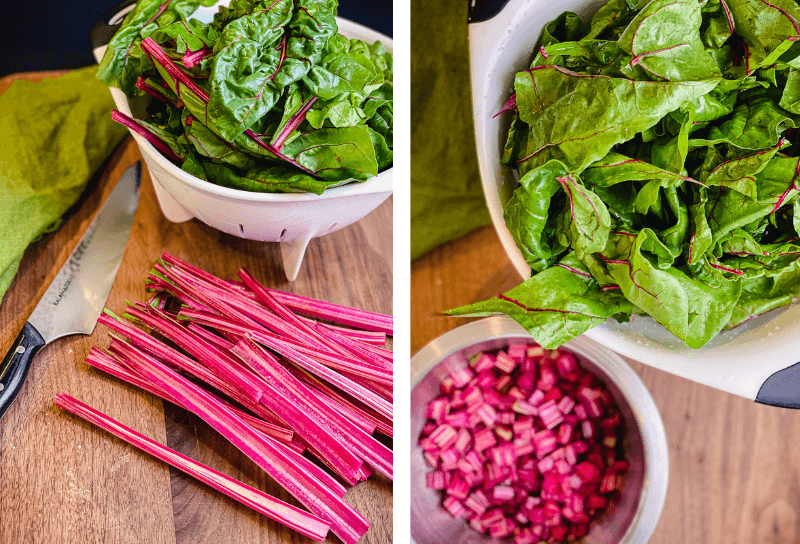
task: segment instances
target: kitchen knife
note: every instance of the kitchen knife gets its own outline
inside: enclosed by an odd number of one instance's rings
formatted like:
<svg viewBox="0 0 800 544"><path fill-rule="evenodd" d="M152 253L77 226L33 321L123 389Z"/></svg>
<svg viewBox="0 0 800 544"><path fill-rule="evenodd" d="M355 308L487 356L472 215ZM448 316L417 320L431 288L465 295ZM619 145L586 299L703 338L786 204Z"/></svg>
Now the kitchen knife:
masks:
<svg viewBox="0 0 800 544"><path fill-rule="evenodd" d="M47 344L66 335L77 334L91 334L102 311L122 260L138 202L141 173L141 161L127 169L69 257L40 300L0 365L0 419L17 397L22 387L33 359L39 350Z"/></svg>

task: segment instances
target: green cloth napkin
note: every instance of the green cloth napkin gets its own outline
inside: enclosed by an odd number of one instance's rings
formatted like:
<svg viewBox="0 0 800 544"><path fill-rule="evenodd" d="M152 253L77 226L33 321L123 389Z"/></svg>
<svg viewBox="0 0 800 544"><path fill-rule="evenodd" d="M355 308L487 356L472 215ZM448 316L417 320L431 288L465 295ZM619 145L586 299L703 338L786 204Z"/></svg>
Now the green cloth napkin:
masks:
<svg viewBox="0 0 800 544"><path fill-rule="evenodd" d="M411 259L415 259L441 244L460 237L474 229L491 223L481 187L475 144L470 89L467 12L468 4L465 0L411 0L412 49L411 54Z"/></svg>
<svg viewBox="0 0 800 544"><path fill-rule="evenodd" d="M61 77L44 79L40 82L15 81L0 97L0 301L12 281L27 246L44 234L58 227L61 215L75 203L94 172L128 132L125 128L111 120L111 111L114 106L108 87L95 78L97 66L72 71Z"/></svg>

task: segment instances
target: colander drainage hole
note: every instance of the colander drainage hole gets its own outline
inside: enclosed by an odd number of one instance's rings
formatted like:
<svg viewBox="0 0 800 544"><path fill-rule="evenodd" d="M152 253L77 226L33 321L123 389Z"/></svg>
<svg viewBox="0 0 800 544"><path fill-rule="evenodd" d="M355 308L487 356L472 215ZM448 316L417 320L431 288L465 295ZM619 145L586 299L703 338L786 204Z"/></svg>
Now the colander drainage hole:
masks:
<svg viewBox="0 0 800 544"><path fill-rule="evenodd" d="M239 224L239 228L241 233L244 234L244 229L242 224Z"/></svg>
<svg viewBox="0 0 800 544"><path fill-rule="evenodd" d="M286 229L283 229L281 232L279 237L279 241L282 241L284 238L286 231Z"/></svg>

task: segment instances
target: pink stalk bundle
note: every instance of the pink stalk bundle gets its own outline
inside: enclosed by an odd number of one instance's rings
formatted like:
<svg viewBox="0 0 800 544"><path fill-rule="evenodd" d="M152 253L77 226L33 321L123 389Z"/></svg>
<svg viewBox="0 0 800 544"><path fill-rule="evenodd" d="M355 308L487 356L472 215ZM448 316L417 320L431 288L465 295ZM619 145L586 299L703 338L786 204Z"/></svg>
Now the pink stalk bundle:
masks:
<svg viewBox="0 0 800 544"><path fill-rule="evenodd" d="M590 523L616 503L629 463L624 457L620 435L623 431L622 416L609 391L595 376L580 367L574 355L564 350L547 351L537 345L512 344L506 350L479 354L472 358L468 367L448 368L449 374L440 384L441 395L427 404L426 419L419 442L427 462L434 471L427 474L427 487L443 492L443 507L454 517L464 518L472 528L496 538L513 537L515 544L558 542L580 538L588 533Z"/></svg>
<svg viewBox="0 0 800 544"><path fill-rule="evenodd" d="M353 486L377 472L393 479L393 452L372 436L374 432L392 436L392 352L382 347L387 334L392 334L392 317L330 304L265 288L246 270L239 271L243 283L223 280L165 253L148 278L148 288L157 293L146 303L130 304L124 317L150 330L150 334L107 311L98 321L113 330L108 350L93 348L86 363L198 415L256 463L311 511L310 515L199 464L140 435L70 397L60 396L55 403L295 530L317 540L325 538L328 528L346 544L355 544L367 530L370 523L342 500L346 489L336 477ZM317 458L335 477L305 457L304 452ZM462 450L469 447L462 432L458 445ZM180 308L170 310L172 300L178 301ZM319 323L315 317L338 324Z"/></svg>
<svg viewBox="0 0 800 544"><path fill-rule="evenodd" d="M144 436L67 395L59 394L56 398L56 405L79 416L178 469L192 476L245 505L317 541L324 540L331 525L321 518L303 511L229 477L207 466L201 464Z"/></svg>

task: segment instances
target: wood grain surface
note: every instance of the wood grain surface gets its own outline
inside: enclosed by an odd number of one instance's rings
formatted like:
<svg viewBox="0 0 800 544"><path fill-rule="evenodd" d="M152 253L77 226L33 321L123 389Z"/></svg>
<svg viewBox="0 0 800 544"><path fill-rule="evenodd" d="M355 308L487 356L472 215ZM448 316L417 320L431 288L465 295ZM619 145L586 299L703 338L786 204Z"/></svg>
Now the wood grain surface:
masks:
<svg viewBox="0 0 800 544"><path fill-rule="evenodd" d="M0 544L161 544L257 544L311 541L199 483L53 406L54 394L64 391L144 434L222 472L293 504L298 504L265 473L197 417L88 367L83 361L92 345L107 346L107 329L99 326L91 336L70 336L45 347L35 359L22 392L0 423ZM154 261L164 249L223 278L233 278L243 265L266 285L320 299L388 314L392 314L392 199L354 225L310 242L299 278L291 284L285 280L278 244L252 242L221 233L195 220L180 224L170 223L161 215L146 168L139 205L123 261L106 306L119 312L128 300L146 300L143 281ZM64 262L123 171L142 156L130 137L119 147L68 214L57 232L28 247L17 275L0 306L0 348L5 353L46 288ZM392 542L392 482L378 474L348 491L345 499L373 524L361 543ZM54 73L13 75L0 80L0 93L16 78L36 80Z"/></svg>
<svg viewBox="0 0 800 544"><path fill-rule="evenodd" d="M800 542L800 449L797 445L800 434L800 413L756 404L752 401L692 382L628 359L652 394L663 418L669 444L670 473L666 503L650 544L792 544ZM468 321L463 318L446 318L439 315L441 311L488 298L517 285L521 280L504 252L492 226L484 227L458 240L441 246L411 265L411 354L415 353L427 343L443 333Z"/></svg>

